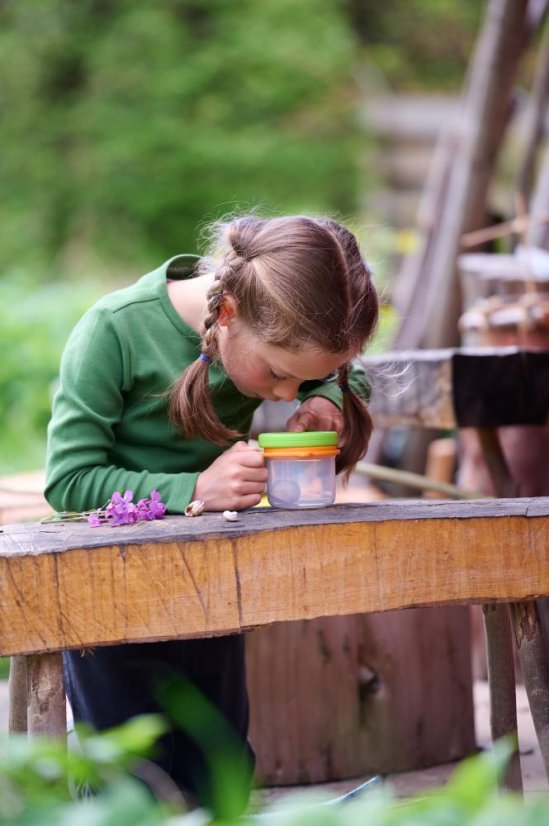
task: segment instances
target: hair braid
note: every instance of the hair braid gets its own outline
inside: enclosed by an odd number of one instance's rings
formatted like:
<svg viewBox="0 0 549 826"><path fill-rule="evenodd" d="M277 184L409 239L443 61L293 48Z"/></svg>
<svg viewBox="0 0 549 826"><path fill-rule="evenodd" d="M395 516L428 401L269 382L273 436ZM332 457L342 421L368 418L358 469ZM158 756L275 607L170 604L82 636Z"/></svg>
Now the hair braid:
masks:
<svg viewBox="0 0 549 826"><path fill-rule="evenodd" d="M219 419L212 402L209 386L209 363L218 356L217 325L224 297L224 284L231 271L231 264L225 263L216 269L215 278L207 292L207 314L203 322L204 330L202 337L201 355L193 362L170 389L169 414L173 422L182 428L188 438L200 436L213 443L223 445L232 439L242 436L238 431L225 427Z"/></svg>
<svg viewBox="0 0 549 826"><path fill-rule="evenodd" d="M340 453L336 460L336 472L343 472L343 482L347 481L356 464L364 455L373 430L373 422L367 405L352 389L348 382L349 364L345 364L338 369L337 381L343 396L343 408L344 424L343 433L340 442Z"/></svg>
<svg viewBox="0 0 549 826"><path fill-rule="evenodd" d="M207 294L207 309L208 311L203 323L204 327L204 332L202 336L202 351L211 358L215 358L218 354L217 331L217 324L221 308L223 303L224 287L224 280L227 273L228 265L223 265L216 273L216 277L209 288Z"/></svg>

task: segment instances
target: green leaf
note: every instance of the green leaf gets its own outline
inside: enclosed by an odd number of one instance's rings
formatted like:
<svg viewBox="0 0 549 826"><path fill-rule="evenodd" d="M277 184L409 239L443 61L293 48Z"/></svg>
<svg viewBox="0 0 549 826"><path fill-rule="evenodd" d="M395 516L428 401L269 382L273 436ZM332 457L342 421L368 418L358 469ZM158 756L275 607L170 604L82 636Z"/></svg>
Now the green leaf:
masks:
<svg viewBox="0 0 549 826"><path fill-rule="evenodd" d="M481 807L489 795L496 791L498 782L502 776L516 747L516 738L511 736L498 740L492 747L480 756L475 756L464 761L457 768L447 786L447 795L471 811L475 811Z"/></svg>

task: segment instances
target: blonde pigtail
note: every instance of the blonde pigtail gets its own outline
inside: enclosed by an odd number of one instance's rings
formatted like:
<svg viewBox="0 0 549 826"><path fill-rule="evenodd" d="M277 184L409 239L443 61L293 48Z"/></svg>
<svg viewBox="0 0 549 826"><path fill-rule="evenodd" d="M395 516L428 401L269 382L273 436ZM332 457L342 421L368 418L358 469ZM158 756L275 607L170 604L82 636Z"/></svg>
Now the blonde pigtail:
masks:
<svg viewBox="0 0 549 826"><path fill-rule="evenodd" d="M366 452L373 429L373 422L367 405L352 389L348 383L348 364L338 369L338 383L343 395L343 406L344 426L340 446L340 454L336 460L336 473L343 472L343 482L347 481L358 461L363 458Z"/></svg>

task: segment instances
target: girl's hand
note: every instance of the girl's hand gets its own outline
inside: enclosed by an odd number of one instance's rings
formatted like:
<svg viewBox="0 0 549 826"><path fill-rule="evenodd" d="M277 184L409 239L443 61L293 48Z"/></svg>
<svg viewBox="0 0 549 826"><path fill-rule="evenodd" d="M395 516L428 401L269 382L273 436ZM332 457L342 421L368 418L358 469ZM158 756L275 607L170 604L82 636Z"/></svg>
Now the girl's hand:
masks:
<svg viewBox="0 0 549 826"><path fill-rule="evenodd" d="M313 431L336 431L339 435L342 431L344 422L343 415L339 408L329 400L321 396L314 396L304 401L293 415L289 419L287 423L287 429L294 432Z"/></svg>
<svg viewBox="0 0 549 826"><path fill-rule="evenodd" d="M215 460L207 469L198 476L193 498L204 500L206 511L241 510L259 504L265 490L267 475L261 450L251 447L244 442L238 442Z"/></svg>

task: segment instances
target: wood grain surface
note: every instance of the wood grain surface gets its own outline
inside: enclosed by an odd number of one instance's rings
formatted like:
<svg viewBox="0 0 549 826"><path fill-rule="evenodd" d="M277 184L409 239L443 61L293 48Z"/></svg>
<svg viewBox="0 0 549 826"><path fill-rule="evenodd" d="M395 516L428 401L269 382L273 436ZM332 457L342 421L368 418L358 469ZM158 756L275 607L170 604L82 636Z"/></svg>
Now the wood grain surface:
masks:
<svg viewBox="0 0 549 826"><path fill-rule="evenodd" d="M381 427L402 427L448 429L459 427L497 427L515 425L543 425L549 417L549 351L510 346L506 347L483 347L391 352L361 359L370 376L373 387L373 397L370 405L375 424Z"/></svg>
<svg viewBox="0 0 549 826"><path fill-rule="evenodd" d="M0 654L30 653L124 642L217 635L281 621L432 605L527 599L549 592L549 498L457 502L402 500L353 505L344 504L316 510L290 511L258 508L241 514L238 522L226 523L220 514L208 514L195 519L174 516L161 521L114 528L90 528L84 523L54 523L5 526L0 534Z"/></svg>

